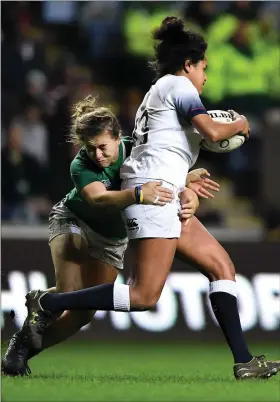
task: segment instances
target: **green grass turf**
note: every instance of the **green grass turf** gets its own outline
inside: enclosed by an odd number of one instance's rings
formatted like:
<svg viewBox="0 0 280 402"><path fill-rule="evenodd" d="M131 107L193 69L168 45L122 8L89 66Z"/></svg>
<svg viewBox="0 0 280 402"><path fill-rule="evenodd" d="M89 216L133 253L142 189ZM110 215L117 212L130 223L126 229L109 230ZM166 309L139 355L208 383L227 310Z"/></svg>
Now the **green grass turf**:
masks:
<svg viewBox="0 0 280 402"><path fill-rule="evenodd" d="M6 402L13 401L280 401L280 374L268 380L235 381L232 372L232 359L226 345L170 343L110 343L98 343L97 342L67 343L49 349L31 361L32 376L22 378L12 378L2 377L2 400ZM252 351L257 355L267 352L270 358L279 359L279 348L275 345L258 345L252 345Z"/></svg>

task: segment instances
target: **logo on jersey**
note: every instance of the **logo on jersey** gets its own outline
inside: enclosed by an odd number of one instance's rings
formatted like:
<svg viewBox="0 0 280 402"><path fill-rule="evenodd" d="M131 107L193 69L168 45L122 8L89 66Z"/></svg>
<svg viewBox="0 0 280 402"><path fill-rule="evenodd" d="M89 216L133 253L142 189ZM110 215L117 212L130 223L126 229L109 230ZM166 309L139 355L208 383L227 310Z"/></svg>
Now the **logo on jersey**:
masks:
<svg viewBox="0 0 280 402"><path fill-rule="evenodd" d="M105 179L107 180L102 180L102 182L107 190L111 188L112 186L112 184L109 179Z"/></svg>
<svg viewBox="0 0 280 402"><path fill-rule="evenodd" d="M128 230L135 230L139 229L139 227L136 221L138 220L135 218L131 218L133 219L127 219L126 223Z"/></svg>

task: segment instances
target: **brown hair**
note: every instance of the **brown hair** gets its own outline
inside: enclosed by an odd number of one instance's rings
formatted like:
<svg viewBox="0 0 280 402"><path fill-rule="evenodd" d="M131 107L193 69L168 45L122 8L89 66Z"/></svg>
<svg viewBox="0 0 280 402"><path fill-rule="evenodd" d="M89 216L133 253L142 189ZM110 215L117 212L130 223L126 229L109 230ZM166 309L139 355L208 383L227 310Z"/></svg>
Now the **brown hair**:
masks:
<svg viewBox="0 0 280 402"><path fill-rule="evenodd" d="M121 133L121 128L116 117L108 108L104 107L98 106L97 99L90 95L83 100L76 103L73 107L73 112L72 116L73 122L70 134L70 140L73 144L82 146L84 144L85 138L90 137L100 134L102 131L107 130L111 132L113 137L117 139Z"/></svg>

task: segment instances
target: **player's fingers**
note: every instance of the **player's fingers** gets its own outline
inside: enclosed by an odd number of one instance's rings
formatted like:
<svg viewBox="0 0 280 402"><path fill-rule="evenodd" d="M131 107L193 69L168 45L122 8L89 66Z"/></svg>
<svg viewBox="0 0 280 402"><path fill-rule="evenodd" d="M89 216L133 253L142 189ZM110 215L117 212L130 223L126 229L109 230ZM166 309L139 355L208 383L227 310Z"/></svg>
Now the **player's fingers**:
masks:
<svg viewBox="0 0 280 402"><path fill-rule="evenodd" d="M173 191L164 187L158 187L157 190L160 194L169 194L173 195Z"/></svg>
<svg viewBox="0 0 280 402"><path fill-rule="evenodd" d="M201 187L206 188L218 190L220 189L220 186L218 185L219 184L212 181L204 180L202 184L201 183Z"/></svg>
<svg viewBox="0 0 280 402"><path fill-rule="evenodd" d="M210 179L206 178L204 181L204 183L206 183L215 187L220 188L220 185L216 182Z"/></svg>
<svg viewBox="0 0 280 402"><path fill-rule="evenodd" d="M220 191L220 188L216 186L210 185L207 187L211 190L218 192Z"/></svg>
<svg viewBox="0 0 280 402"><path fill-rule="evenodd" d="M181 212L184 213L188 213L192 211L194 207L194 205L187 204L183 204L181 207Z"/></svg>
<svg viewBox="0 0 280 402"><path fill-rule="evenodd" d="M181 217L182 216L183 216L187 214L192 214L194 208L182 208L179 213Z"/></svg>
<svg viewBox="0 0 280 402"><path fill-rule="evenodd" d="M159 193L155 196L159 197L160 202L161 201L168 202L172 202L174 198L173 195L174 194L162 193L161 193L157 192Z"/></svg>
<svg viewBox="0 0 280 402"><path fill-rule="evenodd" d="M214 198L214 195L207 189L203 187L200 189L201 194L202 194L208 198L210 198L208 197Z"/></svg>
<svg viewBox="0 0 280 402"><path fill-rule="evenodd" d="M161 195L159 199L159 201L166 203L169 203L174 199L171 197L166 196L166 197Z"/></svg>
<svg viewBox="0 0 280 402"><path fill-rule="evenodd" d="M188 219L192 217L193 215L193 213L182 213L180 216L181 219Z"/></svg>
<svg viewBox="0 0 280 402"><path fill-rule="evenodd" d="M202 198L208 199L209 197L205 195L200 191L199 193L198 191L198 195Z"/></svg>
<svg viewBox="0 0 280 402"><path fill-rule="evenodd" d="M220 187L214 184L206 182L204 182L202 183L200 188L205 188L210 189L215 191L219 191L220 189Z"/></svg>
<svg viewBox="0 0 280 402"><path fill-rule="evenodd" d="M167 196L171 195L173 198L173 191L164 187L159 186L158 188L157 186L157 190L159 194L159 195L163 195Z"/></svg>
<svg viewBox="0 0 280 402"><path fill-rule="evenodd" d="M193 208L189 208L183 207L182 208L180 212L181 215L187 214L192 212L193 210Z"/></svg>
<svg viewBox="0 0 280 402"><path fill-rule="evenodd" d="M220 188L216 186L210 184L204 183L206 184L201 187L205 189L206 189L206 188L213 191L219 192L220 190Z"/></svg>
<svg viewBox="0 0 280 402"><path fill-rule="evenodd" d="M205 197L206 198L215 198L215 196L213 194L206 190L202 190Z"/></svg>
<svg viewBox="0 0 280 402"><path fill-rule="evenodd" d="M197 193L199 197L205 198L205 199L209 198L206 193L202 190L204 189L199 189L198 193Z"/></svg>

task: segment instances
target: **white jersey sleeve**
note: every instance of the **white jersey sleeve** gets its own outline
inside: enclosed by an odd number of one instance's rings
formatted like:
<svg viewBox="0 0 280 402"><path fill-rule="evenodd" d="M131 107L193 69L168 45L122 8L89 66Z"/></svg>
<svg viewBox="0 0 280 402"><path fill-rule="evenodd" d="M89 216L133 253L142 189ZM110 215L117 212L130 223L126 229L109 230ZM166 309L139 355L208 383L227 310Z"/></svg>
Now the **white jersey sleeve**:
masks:
<svg viewBox="0 0 280 402"><path fill-rule="evenodd" d="M166 75L160 79L153 85L145 96L142 103L137 111L133 136L135 143L130 156L124 163L121 172L121 178L125 179L140 178L156 179L163 180L172 184L181 189L185 187L186 177L189 169L195 162L199 154L201 139L200 135L194 132L191 128L191 120L195 115L207 113L200 99L198 92L189 79L183 76Z"/></svg>
<svg viewBox="0 0 280 402"><path fill-rule="evenodd" d="M171 93L171 103L182 116L186 119L190 121L194 116L201 114L207 114L207 112L201 101L199 94L197 90L188 79L187 83L185 77L177 77L182 79L177 81ZM168 93L166 99L169 100Z"/></svg>

